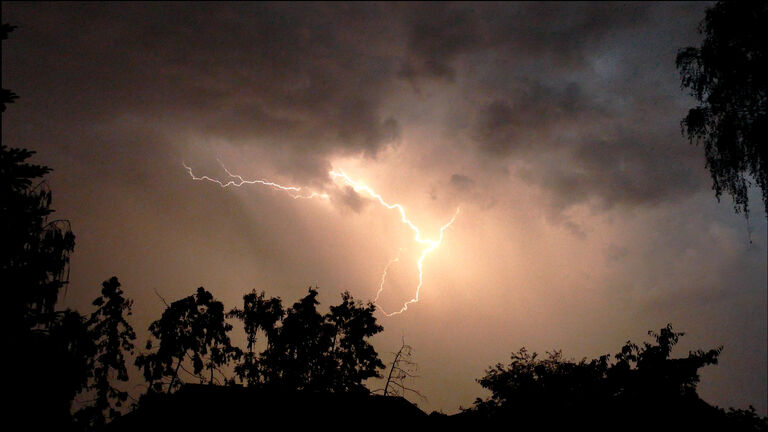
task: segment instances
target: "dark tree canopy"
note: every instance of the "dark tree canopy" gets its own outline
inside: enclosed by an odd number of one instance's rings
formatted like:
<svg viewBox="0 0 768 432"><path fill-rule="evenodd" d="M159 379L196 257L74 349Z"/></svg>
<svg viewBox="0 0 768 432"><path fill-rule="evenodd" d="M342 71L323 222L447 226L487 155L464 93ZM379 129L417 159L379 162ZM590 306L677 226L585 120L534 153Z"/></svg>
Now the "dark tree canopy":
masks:
<svg viewBox="0 0 768 432"><path fill-rule="evenodd" d="M342 303L336 306L330 306L330 313L326 315L326 320L333 328L333 340L331 348L332 354L330 368L334 373L331 377L330 387L332 391L344 392L367 391L361 382L370 378L379 377L378 370L385 368L374 349L367 339L382 331L383 327L378 325L374 316L375 306L371 303L364 305L354 300L348 292L343 292L342 297Z"/></svg>
<svg viewBox="0 0 768 432"><path fill-rule="evenodd" d="M117 278L113 277L102 284L101 295L91 303L98 308L91 314L86 323L90 341L93 343L92 352L88 360L88 371L89 379L85 390L92 395L92 403L82 408L74 416L81 426L89 428L102 426L108 421L121 415L120 409L128 399L128 392L115 386L114 380L125 382L129 379L126 363L126 354L133 354L136 335L127 318L131 313L133 301L125 298Z"/></svg>
<svg viewBox="0 0 768 432"><path fill-rule="evenodd" d="M243 297L243 309L234 308L227 316L242 320L246 336L246 348L241 361L234 370L239 379L251 385L256 385L263 382L265 372L256 352L257 335L260 330L264 333L268 341L275 342L276 324L281 321L285 314L280 297L266 299L264 292L257 294L255 290Z"/></svg>
<svg viewBox="0 0 768 432"><path fill-rule="evenodd" d="M38 327L47 327L55 318L53 314L60 290L67 284L69 257L74 248L74 235L69 228L68 222L63 220L51 220L50 216L53 212L51 205L52 196L42 177L52 170L47 167L26 162L35 153L29 150L10 148L0 144L0 223L3 233L0 249L0 278L7 288L8 306L12 315L11 322L18 326L14 329L14 333Z"/></svg>
<svg viewBox="0 0 768 432"><path fill-rule="evenodd" d="M686 357L671 358L672 349L684 334L667 325L658 332L649 332L655 342L638 345L628 341L614 357L614 362L607 354L592 360L583 359L579 361L564 358L559 350L541 357L524 349L512 354L509 364L498 364L487 370L485 376L477 381L493 394L486 400L478 399L473 408L464 412L474 421L513 422L518 425L549 429L585 427L589 430L612 430L616 429L643 430L654 428L665 430L765 430L768 420L757 417L753 409L724 411L711 406L700 399L696 391L700 368L717 363L722 347L706 350L690 351ZM732 429L739 424L748 425L742 429Z"/></svg>
<svg viewBox="0 0 768 432"><path fill-rule="evenodd" d="M243 321L248 343L247 351L235 370L241 380L251 385L284 390L304 390L334 392L368 392L363 383L367 378L379 377L379 370L384 367L375 350L367 339L383 330L374 317L375 306L371 303L363 304L353 299L349 293L342 293L342 303L330 307L330 312L324 315L317 311L317 290L310 288L307 295L284 312L279 298L265 298L264 294L251 293L244 296L244 308L231 310L230 315ZM266 349L257 356L254 351L257 331L264 332Z"/></svg>
<svg viewBox="0 0 768 432"><path fill-rule="evenodd" d="M219 381L215 373L221 374L220 368L239 355L239 350L232 346L228 334L233 327L226 322L223 304L213 298L211 293L200 287L195 294L171 303L163 313L161 318L150 325L149 330L154 339L147 340L146 349L151 351L156 344L155 350L138 355L135 363L143 372L145 379L149 382L149 392L161 392L164 386L168 394L180 385L179 370L187 372L202 382L212 383ZM186 370L183 365L188 359L193 371ZM207 375L201 375L206 369Z"/></svg>
<svg viewBox="0 0 768 432"><path fill-rule="evenodd" d="M766 164L766 142L768 138L768 46L765 42L768 37L768 3L761 1L719 2L707 11L699 31L705 36L701 47L687 47L678 52L676 63L681 75L683 88L687 88L700 104L690 110L681 123L683 131L692 143L703 143L707 166L713 180L713 188L718 199L724 191L733 196L735 211L748 214L748 188L753 180L762 191L762 199L768 209L768 168Z"/></svg>
<svg viewBox="0 0 768 432"><path fill-rule="evenodd" d="M52 195L43 179L52 169L28 162L34 151L9 147L0 144L0 240L0 276L4 289L5 334L6 338L5 359L12 368L7 381L7 393L11 395L8 409L11 414L20 418L31 417L38 413L38 425L42 427L68 425L70 420L70 410L73 398L86 384L88 371L87 360L92 347L84 317L71 310L55 310L59 294L67 283L69 257L74 248L74 237L66 221L50 219ZM2 89L3 108L17 97L12 91ZM14 27L4 24L3 40Z"/></svg>

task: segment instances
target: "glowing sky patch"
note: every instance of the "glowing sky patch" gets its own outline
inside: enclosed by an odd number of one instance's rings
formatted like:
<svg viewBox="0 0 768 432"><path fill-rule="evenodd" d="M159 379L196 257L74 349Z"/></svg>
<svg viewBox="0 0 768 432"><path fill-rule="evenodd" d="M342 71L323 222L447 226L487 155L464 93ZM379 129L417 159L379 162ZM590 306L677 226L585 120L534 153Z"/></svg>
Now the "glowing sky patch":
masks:
<svg viewBox="0 0 768 432"><path fill-rule="evenodd" d="M378 302L385 285L388 270L392 264L399 261L399 254L387 264L382 274L377 292L373 301L386 317L403 313L407 310L409 305L418 302L420 291L423 285L423 267L426 257L440 246L445 232L454 222L460 211L458 207L451 219L439 229L439 238L433 239L423 236L420 229L407 217L405 208L400 203L390 203L384 200L382 196L370 187L352 179L342 170L330 170L329 174L335 185L352 187L356 193L364 193L384 207L390 210L396 209L400 213L401 222L409 227L414 233L413 240L423 247L416 263L418 271L418 283L416 287L414 296L403 304L399 310L387 313ZM315 198L327 200L331 198L327 193L315 192L303 193L304 188L295 186L285 186L266 180L248 180L237 174L231 173L220 160L220 165L229 176L229 180L223 181L205 175L201 176L195 175L191 167L182 162L183 165L192 179L198 181L206 181L218 184L221 188L234 187L241 187L245 185L262 185L276 190L285 192L294 199L311 199Z"/></svg>

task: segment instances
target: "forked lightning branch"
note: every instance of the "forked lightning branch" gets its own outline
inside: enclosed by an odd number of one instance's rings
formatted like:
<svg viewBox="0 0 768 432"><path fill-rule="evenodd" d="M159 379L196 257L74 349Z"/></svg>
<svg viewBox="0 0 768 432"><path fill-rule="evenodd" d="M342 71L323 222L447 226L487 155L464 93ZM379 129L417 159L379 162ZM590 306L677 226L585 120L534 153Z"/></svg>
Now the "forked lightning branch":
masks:
<svg viewBox="0 0 768 432"><path fill-rule="evenodd" d="M418 283L416 287L414 296L403 304L399 310L388 313L377 303L384 289L387 273L391 265L401 260L399 254L385 266L376 295L373 301L386 317L403 313L407 310L409 305L418 302L421 288L423 284L423 267L426 257L441 245L445 232L454 222L461 209L457 208L451 219L440 228L438 239L425 238L418 227L407 217L405 209L401 204L388 202L371 188L351 178L341 170L331 170L329 175L337 187L352 187L355 192L362 194L374 200L387 209L397 211L403 224L407 225L413 233L413 240L422 248L416 263L418 274ZM222 167L229 177L227 180L221 180L207 176L197 176L189 166L184 163L185 168L193 180L211 182L217 184L223 188L251 185L259 185L271 188L285 193L294 199L315 199L330 200L330 195L326 193L307 191L300 187L292 186L285 186L266 180L248 180L239 175L231 173L222 163Z"/></svg>

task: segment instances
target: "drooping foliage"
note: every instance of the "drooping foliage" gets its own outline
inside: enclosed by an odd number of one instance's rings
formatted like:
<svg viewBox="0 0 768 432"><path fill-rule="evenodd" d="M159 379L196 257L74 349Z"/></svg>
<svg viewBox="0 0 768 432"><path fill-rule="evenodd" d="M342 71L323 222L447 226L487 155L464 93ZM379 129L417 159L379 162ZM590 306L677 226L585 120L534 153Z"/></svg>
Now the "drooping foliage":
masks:
<svg viewBox="0 0 768 432"><path fill-rule="evenodd" d="M74 236L66 220L53 220L49 217L55 211L51 207L52 195L42 178L52 170L48 167L27 162L34 152L29 150L10 148L0 144L0 224L3 230L3 240L0 244L0 277L7 288L7 309L14 334L22 333L35 328L44 329L50 326L56 319L54 312L59 293L67 284L69 257L74 249Z"/></svg>
<svg viewBox="0 0 768 432"><path fill-rule="evenodd" d="M85 320L80 314L70 310L55 310L60 291L67 285L69 257L74 248L74 236L67 221L52 219L52 195L43 178L52 169L28 161L35 153L30 150L10 147L0 144L0 242L0 279L5 289L4 308L7 362L12 367L5 386L10 398L7 409L12 415L8 422L13 423L14 416L24 420L42 411L46 415L37 417L39 427L70 425L70 410L74 396L84 387L87 377L87 358L91 351ZM18 97L14 92L3 88L2 95L3 110ZM2 40L16 27L2 24Z"/></svg>
<svg viewBox="0 0 768 432"><path fill-rule="evenodd" d="M153 338L147 341L146 348L149 352L140 354L136 359L136 364L143 372L145 379L149 382L149 392L160 392L164 389L169 393L180 385L179 372L184 371L200 381L212 384L222 380L221 367L240 356L240 350L232 346L228 333L233 327L225 321L224 307L222 303L214 299L211 293L200 287L195 294L171 303L164 311L161 318L150 325L149 330ZM187 370L183 364L188 360L191 365L192 371Z"/></svg>
<svg viewBox="0 0 768 432"><path fill-rule="evenodd" d="M762 191L763 202L768 208L768 155L768 45L764 42L768 34L765 25L768 20L768 2L719 2L709 9L699 28L704 37L701 47L687 47L678 52L676 63L681 75L682 87L688 89L700 104L691 109L681 123L683 131L690 141L703 144L706 158L706 165L710 172L716 197L727 191L733 198L736 212L749 213L748 190L752 179Z"/></svg>

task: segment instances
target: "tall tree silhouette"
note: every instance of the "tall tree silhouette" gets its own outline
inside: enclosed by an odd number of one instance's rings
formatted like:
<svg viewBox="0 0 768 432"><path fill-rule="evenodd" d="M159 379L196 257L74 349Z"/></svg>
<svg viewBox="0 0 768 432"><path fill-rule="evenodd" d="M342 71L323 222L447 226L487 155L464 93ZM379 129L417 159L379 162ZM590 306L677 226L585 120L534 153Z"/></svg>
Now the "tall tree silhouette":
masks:
<svg viewBox="0 0 768 432"><path fill-rule="evenodd" d="M200 287L195 294L174 302L167 307L159 320L154 321L148 328L156 342L149 338L146 345L146 350L151 350L157 345L155 350L138 355L135 363L143 372L145 378L149 383L149 392L161 392L166 385L165 391L169 393L180 385L179 370L186 370L183 365L188 359L194 371L189 372L202 382L214 383L218 380L215 374L223 366L240 355L240 350L232 346L228 334L232 326L226 322L223 304L213 298L211 293ZM206 370L206 376L201 375Z"/></svg>
<svg viewBox="0 0 768 432"><path fill-rule="evenodd" d="M701 47L687 47L678 52L676 63L681 75L683 88L688 88L701 105L691 109L681 123L683 131L692 143L703 143L707 166L713 180L713 189L718 200L724 190L733 197L735 211L749 215L748 190L751 177L762 191L762 198L768 212L768 172L766 147L768 139L768 47L764 41L766 36L765 25L768 20L768 2L719 2L707 11L700 28L705 37Z"/></svg>
<svg viewBox="0 0 768 432"><path fill-rule="evenodd" d="M342 303L336 306L331 306L325 320L333 327L331 374L332 380L330 386L333 391L346 392L368 392L362 383L367 379L380 376L378 370L385 368L376 352L367 339L382 331L383 327L378 325L374 316L375 307L371 302L365 305L353 299L349 292L343 292L342 297Z"/></svg>
<svg viewBox="0 0 768 432"><path fill-rule="evenodd" d="M7 392L11 397L9 402L10 424L14 423L13 415L22 420L34 418L40 428L70 425L70 409L74 395L85 386L88 372L87 359L91 351L85 320L80 314L70 310L55 310L60 291L67 285L69 257L74 248L74 236L66 220L52 219L52 195L44 179L50 168L28 162L34 151L8 147L0 143L0 257L0 279L5 289L4 307L7 362L12 366L13 372L8 375ZM3 113L7 105L19 97L11 91L3 88L2 95ZM16 27L2 24L2 40Z"/></svg>
<svg viewBox="0 0 768 432"><path fill-rule="evenodd" d="M316 307L319 303L316 298L318 294L317 290L310 288L308 294L289 308L278 330L270 337L268 349L263 353L267 384L278 384L281 388L299 390L318 390L327 388L327 378L329 362L327 356L332 343L332 328L318 311Z"/></svg>
<svg viewBox="0 0 768 432"><path fill-rule="evenodd" d="M67 285L69 257L74 248L74 235L70 229L68 221L49 218L54 211L51 207L52 195L42 177L52 170L47 167L26 162L35 152L30 150L7 147L0 144L0 224L3 230L3 240L0 247L0 278L7 288L7 312L13 326L11 334L16 335L32 329L46 329L57 319L54 312L60 290Z"/></svg>
<svg viewBox="0 0 768 432"><path fill-rule="evenodd" d="M275 341L276 326L285 315L280 298L265 298L265 292L257 293L255 290L243 297L243 309L234 308L228 313L229 317L237 318L243 322L247 345L241 361L235 368L235 372L240 379L250 385L257 385L264 383L264 373L256 351L257 335L259 331L263 331L268 341Z"/></svg>
<svg viewBox="0 0 768 432"><path fill-rule="evenodd" d="M86 323L88 333L93 344L93 353L89 360L89 381L84 391L93 397L91 402L77 412L74 417L81 425L88 428L101 427L108 421L121 415L120 409L128 398L128 392L120 389L114 385L114 380L125 382L129 379L126 363L126 354L133 354L136 335L127 318L131 313L133 301L124 297L117 278L113 277L102 284L101 295L91 303L99 308L90 315Z"/></svg>

